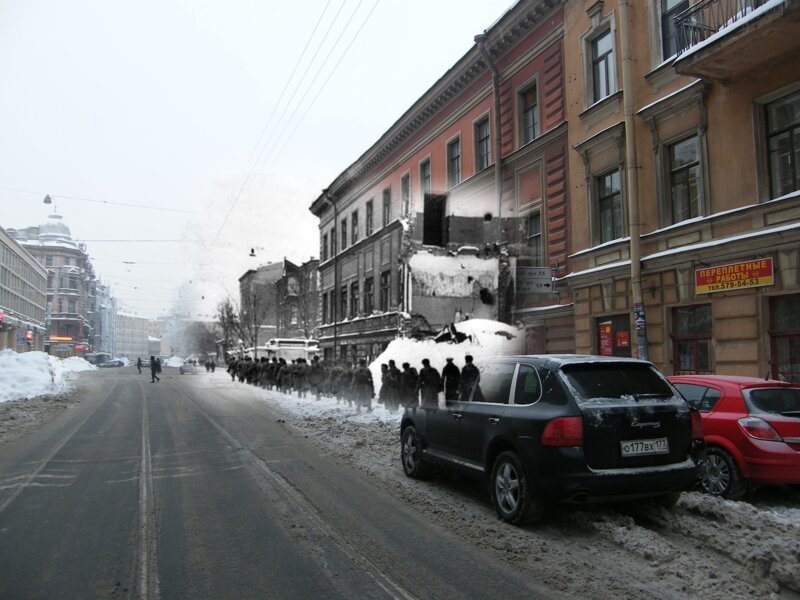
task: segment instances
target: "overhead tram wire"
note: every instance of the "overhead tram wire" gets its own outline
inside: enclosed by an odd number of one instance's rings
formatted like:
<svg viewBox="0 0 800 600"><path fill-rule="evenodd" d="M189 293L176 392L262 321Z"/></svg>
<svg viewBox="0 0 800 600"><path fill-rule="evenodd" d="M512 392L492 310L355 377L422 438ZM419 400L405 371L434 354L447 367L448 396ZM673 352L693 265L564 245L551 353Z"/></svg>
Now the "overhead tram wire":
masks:
<svg viewBox="0 0 800 600"><path fill-rule="evenodd" d="M203 214L199 211L163 207L148 205L143 205L102 200L81 197L69 196L58 194L51 194L49 195L59 200L64 199L118 206L123 206L133 208L156 210L168 212L173 212L195 214ZM2 190L35 195L42 197L47 195L43 193L29 190L0 186Z"/></svg>
<svg viewBox="0 0 800 600"><path fill-rule="evenodd" d="M327 10L331 0L328 0L309 37L291 73L269 118L247 160L245 167L251 162L252 157L256 151L282 99L284 94L302 61L309 46ZM224 218L210 246L215 245L218 240L232 213L238 202L243 191L249 182L264 150L262 150L255 162L251 165L247 174ZM323 37L320 46L325 42L330 31L330 27ZM333 19L332 23L336 21L342 8L340 7Z"/></svg>
<svg viewBox="0 0 800 600"><path fill-rule="evenodd" d="M329 81L357 38L379 4L380 0L376 0L373 6L340 57L339 58L321 86L295 125L288 137L284 142L280 149L268 166L267 171L275 164L283 151L293 137L298 128L304 121L310 110L314 105Z"/></svg>

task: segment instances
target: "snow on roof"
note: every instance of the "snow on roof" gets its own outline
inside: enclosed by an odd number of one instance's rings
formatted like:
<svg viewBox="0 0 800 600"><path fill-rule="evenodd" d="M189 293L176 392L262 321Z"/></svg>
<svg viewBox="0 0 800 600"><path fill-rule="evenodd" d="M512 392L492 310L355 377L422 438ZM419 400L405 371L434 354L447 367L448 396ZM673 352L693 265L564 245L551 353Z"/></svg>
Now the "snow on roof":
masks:
<svg viewBox="0 0 800 600"><path fill-rule="evenodd" d="M496 258L484 259L469 255L450 256L436 255L426 252L419 252L412 256L409 262L413 279L421 285L423 294L447 297L467 297L472 296L476 283L481 287L496 289L499 271L499 265Z"/></svg>

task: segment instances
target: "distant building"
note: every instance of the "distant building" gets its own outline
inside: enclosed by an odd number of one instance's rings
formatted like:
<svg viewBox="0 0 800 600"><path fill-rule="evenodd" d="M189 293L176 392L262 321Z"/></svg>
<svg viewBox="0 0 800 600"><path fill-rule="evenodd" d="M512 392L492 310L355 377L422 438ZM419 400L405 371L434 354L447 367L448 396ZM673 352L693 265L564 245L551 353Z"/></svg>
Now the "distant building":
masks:
<svg viewBox="0 0 800 600"><path fill-rule="evenodd" d="M318 287L317 283L319 260L313 258L299 266L286 259L283 260L283 276L276 283L277 305L277 328L276 337L285 338L303 338L310 339L316 337L318 321Z"/></svg>
<svg viewBox="0 0 800 600"><path fill-rule="evenodd" d="M9 235L17 240L47 271L47 300L51 314L49 329L46 322L47 336L43 345L49 353L63 357L74 355L82 355L89 350L92 336L92 326L89 319L90 305L90 294L93 290L95 275L84 244L72 240L70 229L63 223L61 214L51 213L46 224L19 229L8 229Z"/></svg>
<svg viewBox="0 0 800 600"><path fill-rule="evenodd" d="M0 349L10 349L19 352L34 350L42 351L44 347L46 316L47 270L0 226Z"/></svg>
<svg viewBox="0 0 800 600"><path fill-rule="evenodd" d="M122 311L116 313L116 355L120 357L126 357L133 359L150 356L150 347L148 331L148 319L145 317Z"/></svg>
<svg viewBox="0 0 800 600"><path fill-rule="evenodd" d="M148 340L149 350L148 354L151 356L159 356L161 353L161 340L152 336L148 336Z"/></svg>
<svg viewBox="0 0 800 600"><path fill-rule="evenodd" d="M246 328L248 339L242 341L245 347L262 345L269 339L276 336L278 320L278 311L279 307L276 284L284 276L284 266L283 261L260 266L256 269L250 269L239 278L240 290L240 316Z"/></svg>
<svg viewBox="0 0 800 600"><path fill-rule="evenodd" d="M94 293L90 292L89 303L89 317L91 328L90 346L94 352L103 352L116 356L116 300L111 294L110 286L95 281Z"/></svg>

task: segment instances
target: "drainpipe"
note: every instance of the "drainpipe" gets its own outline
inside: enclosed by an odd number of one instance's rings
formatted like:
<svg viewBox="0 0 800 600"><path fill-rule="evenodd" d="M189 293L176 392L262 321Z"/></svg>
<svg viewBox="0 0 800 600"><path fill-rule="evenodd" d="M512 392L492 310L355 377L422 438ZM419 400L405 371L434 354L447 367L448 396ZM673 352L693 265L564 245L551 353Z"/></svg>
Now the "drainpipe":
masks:
<svg viewBox="0 0 800 600"><path fill-rule="evenodd" d="M633 98L634 80L632 74L632 60L630 36L630 0L620 0L620 34L622 49L622 82L625 126L626 181L629 219L631 275L631 285L634 322L636 334L638 357L649 361L646 324L643 300L641 270L640 223L638 196L638 168L634 127Z"/></svg>
<svg viewBox="0 0 800 600"><path fill-rule="evenodd" d="M478 34L474 38L481 55L492 74L493 102L495 142L494 145L494 156L495 186L497 201L497 208L495 216L497 220L495 242L501 242L502 225L501 221L502 181L501 150L502 150L500 120L501 120L500 109L500 74L496 65L492 59L486 46L486 34Z"/></svg>
<svg viewBox="0 0 800 600"><path fill-rule="evenodd" d="M338 209L335 197L328 193L328 188L322 191L324 199L333 207L334 213L333 241L332 244L334 250L333 255L334 281L334 288L331 303L332 303L333 327L333 355L334 363L337 359L338 351L338 338L337 334L338 320L339 289L338 276L338 252L339 246L337 236L340 235L338 220Z"/></svg>

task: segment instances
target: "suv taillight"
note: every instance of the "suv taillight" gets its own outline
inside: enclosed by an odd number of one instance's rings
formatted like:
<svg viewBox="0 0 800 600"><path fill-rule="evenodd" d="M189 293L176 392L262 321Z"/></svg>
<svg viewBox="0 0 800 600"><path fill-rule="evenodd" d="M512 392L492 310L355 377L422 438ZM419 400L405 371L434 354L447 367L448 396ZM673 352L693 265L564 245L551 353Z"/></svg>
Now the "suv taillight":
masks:
<svg viewBox="0 0 800 600"><path fill-rule="evenodd" d="M749 416L738 419L738 423L745 433L749 436L758 439L770 441L783 441L781 437L778 433L769 423L758 417Z"/></svg>
<svg viewBox="0 0 800 600"><path fill-rule="evenodd" d="M546 446L569 447L578 447L583 446L583 422L582 417L564 417L551 420L546 426L542 434L541 443Z"/></svg>
<svg viewBox="0 0 800 600"><path fill-rule="evenodd" d="M691 426L691 432L692 440L702 440L704 437L704 432L703 428L702 419L700 412L696 410L690 410Z"/></svg>

